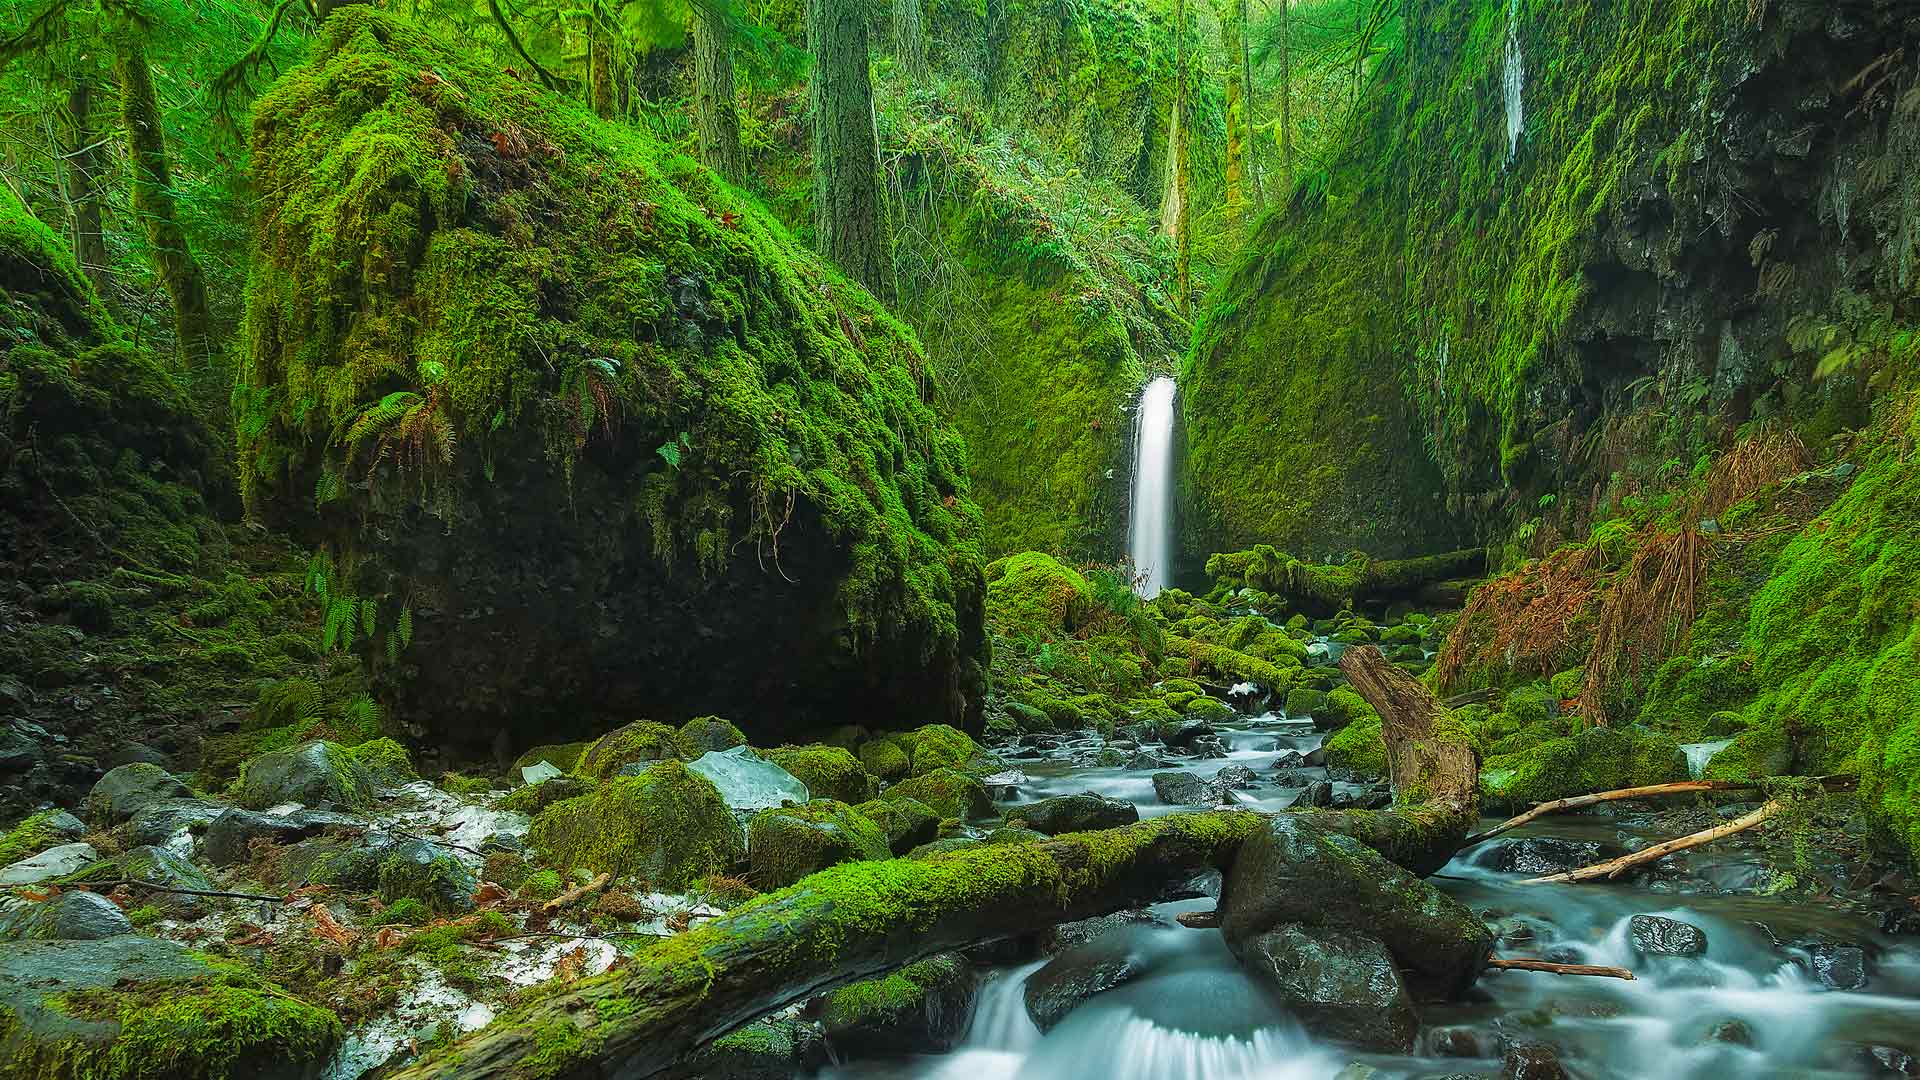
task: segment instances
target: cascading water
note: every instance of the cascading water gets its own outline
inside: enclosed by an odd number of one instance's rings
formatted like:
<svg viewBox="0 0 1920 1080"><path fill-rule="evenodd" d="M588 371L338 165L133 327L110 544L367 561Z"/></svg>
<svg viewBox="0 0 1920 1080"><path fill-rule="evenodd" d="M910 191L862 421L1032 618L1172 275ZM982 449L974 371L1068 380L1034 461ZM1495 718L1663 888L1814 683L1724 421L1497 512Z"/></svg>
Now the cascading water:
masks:
<svg viewBox="0 0 1920 1080"><path fill-rule="evenodd" d="M1162 376L1151 381L1143 391L1136 411L1135 454L1128 550L1135 574L1140 576L1138 591L1148 599L1157 595L1167 586L1171 557L1172 515L1171 503L1173 430L1176 387L1173 378Z"/></svg>
<svg viewBox="0 0 1920 1080"><path fill-rule="evenodd" d="M1506 161L1512 163L1523 128L1524 110L1522 93L1525 79L1524 61L1519 32L1519 0L1509 0L1503 78L1506 129L1509 145Z"/></svg>

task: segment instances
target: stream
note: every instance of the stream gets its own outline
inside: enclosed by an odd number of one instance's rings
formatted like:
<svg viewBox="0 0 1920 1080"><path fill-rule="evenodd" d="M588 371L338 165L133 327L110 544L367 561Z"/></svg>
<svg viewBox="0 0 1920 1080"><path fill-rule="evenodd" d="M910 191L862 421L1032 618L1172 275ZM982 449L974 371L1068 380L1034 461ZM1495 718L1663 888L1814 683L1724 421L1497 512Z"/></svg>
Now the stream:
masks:
<svg viewBox="0 0 1920 1080"><path fill-rule="evenodd" d="M1881 935L1865 918L1792 899L1756 895L1770 871L1750 855L1702 849L1684 854L1677 868L1650 880L1610 885L1523 885L1534 851L1553 842L1616 844L1647 839L1622 818L1552 817L1464 851L1431 880L1495 927L1498 955L1627 967L1637 981L1493 971L1481 978L1475 1001L1421 1006L1420 1052L1404 1056L1362 1053L1311 1037L1231 957L1218 931L1182 929L1173 916L1214 906L1210 899L1186 900L1150 908L1157 922L1111 928L1147 973L1086 1001L1044 1037L1026 1016L1022 988L1041 962L993 970L978 996L970 1030L950 1054L854 1062L825 1071L834 1080L1195 1080L1343 1078L1570 1077L1766 1078L1920 1075L1905 1056L1920 1035L1920 946ZM1193 810L1159 801L1149 775L1173 767L1209 778L1226 765L1244 765L1260 776L1254 788L1233 792L1238 804L1269 811L1285 808L1307 789L1281 786L1269 768L1286 751L1307 753L1323 739L1310 723L1268 713L1217 726L1229 753L1206 761L1178 758L1160 770L1088 766L1099 736L1071 737L1018 765L1028 778L1000 808L1085 789L1133 802L1143 818ZM1704 930L1707 948L1698 955L1647 955L1635 950L1629 923L1635 915L1661 915ZM1556 1047L1564 1071L1503 1072L1507 1046L1538 1042ZM1291 769L1296 778L1325 779L1325 769Z"/></svg>

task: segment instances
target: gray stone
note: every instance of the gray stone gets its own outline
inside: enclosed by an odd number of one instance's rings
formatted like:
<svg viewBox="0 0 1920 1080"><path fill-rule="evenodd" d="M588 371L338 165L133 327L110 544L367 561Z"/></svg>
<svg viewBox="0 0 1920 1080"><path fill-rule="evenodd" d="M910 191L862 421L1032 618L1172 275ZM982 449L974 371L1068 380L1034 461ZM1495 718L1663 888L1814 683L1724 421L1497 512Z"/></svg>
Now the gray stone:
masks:
<svg viewBox="0 0 1920 1080"><path fill-rule="evenodd" d="M92 892L73 890L41 902L28 904L12 911L0 920L0 940L96 940L134 932L132 925L123 911L110 900Z"/></svg>
<svg viewBox="0 0 1920 1080"><path fill-rule="evenodd" d="M202 856L213 865L223 867L241 864L250 861L252 841L263 839L282 846L290 846L329 829L367 829L366 823L352 816L330 812L302 810L282 815L265 814L237 808L227 808L206 829L201 848Z"/></svg>
<svg viewBox="0 0 1920 1080"><path fill-rule="evenodd" d="M1285 924L1246 940L1236 952L1244 968L1272 988L1309 1032L1364 1049L1392 1052L1412 1051L1419 1022L1404 984L1384 943L1363 933L1334 927Z"/></svg>
<svg viewBox="0 0 1920 1080"><path fill-rule="evenodd" d="M1868 969L1866 952L1861 946L1829 942L1799 943L1807 958L1804 965L1823 986L1831 990L1856 990L1864 988L1868 982Z"/></svg>
<svg viewBox="0 0 1920 1080"><path fill-rule="evenodd" d="M1555 1048L1542 1043L1517 1043L1508 1047L1502 1062L1502 1076L1507 1080L1567 1080L1568 1074L1560 1062Z"/></svg>
<svg viewBox="0 0 1920 1080"><path fill-rule="evenodd" d="M978 988L978 977L972 963L959 953L942 953L906 966L885 978L887 991L873 994L871 985L881 980L856 983L825 995L819 1012L827 1039L837 1052L860 1056L890 1056L944 1052L953 1048L966 1033L971 1020Z"/></svg>
<svg viewBox="0 0 1920 1080"><path fill-rule="evenodd" d="M478 881L450 849L419 839L405 838L399 840L378 864L376 879L380 898L390 904L403 899L415 900L440 913L460 913L473 910Z"/></svg>
<svg viewBox="0 0 1920 1080"><path fill-rule="evenodd" d="M1308 784L1303 792L1292 805L1314 808L1323 808L1331 806L1333 799L1333 788L1331 782L1319 779Z"/></svg>
<svg viewBox="0 0 1920 1080"><path fill-rule="evenodd" d="M1138 810L1133 804L1089 791L1053 797L1010 809L1006 815L1007 821L1024 820L1030 828L1049 835L1120 827L1140 820Z"/></svg>
<svg viewBox="0 0 1920 1080"><path fill-rule="evenodd" d="M0 887L29 885L75 873L98 860L98 852L88 843L72 843L54 847L33 856L18 861L0 870Z"/></svg>
<svg viewBox="0 0 1920 1080"><path fill-rule="evenodd" d="M1151 778L1156 795L1161 801L1170 805L1211 805L1217 801L1217 793L1204 781L1192 773L1183 771L1168 771L1154 774Z"/></svg>
<svg viewBox="0 0 1920 1080"><path fill-rule="evenodd" d="M1146 963L1127 933L1118 933L1100 937L1061 953L1029 977L1024 988L1025 1005L1030 1019L1043 1033L1049 1031L1081 1004L1098 993L1117 987L1145 973Z"/></svg>
<svg viewBox="0 0 1920 1080"><path fill-rule="evenodd" d="M1221 790L1236 789L1243 790L1253 787L1257 779L1253 770L1243 765L1229 765L1222 768L1215 774L1214 782Z"/></svg>
<svg viewBox="0 0 1920 1080"><path fill-rule="evenodd" d="M288 750L266 754L249 761L244 768L237 804L247 809L262 810L286 804L295 804L318 809L363 809L371 805L376 788L370 770L336 744L315 741Z"/></svg>
<svg viewBox="0 0 1920 1080"><path fill-rule="evenodd" d="M1632 917L1629 923L1629 933L1634 950L1643 955L1690 956L1704 954L1707 948L1707 937L1704 931L1691 924L1655 915L1640 914Z"/></svg>
<svg viewBox="0 0 1920 1080"><path fill-rule="evenodd" d="M111 769L96 782L87 798L87 816L94 825L101 827L116 825L128 820L146 805L163 800L192 799L192 793L185 784L158 766L147 762L136 762Z"/></svg>
<svg viewBox="0 0 1920 1080"><path fill-rule="evenodd" d="M190 837L201 833L228 808L221 804L197 798L170 798L146 804L128 821L126 828L127 839L134 845L169 845L185 834Z"/></svg>

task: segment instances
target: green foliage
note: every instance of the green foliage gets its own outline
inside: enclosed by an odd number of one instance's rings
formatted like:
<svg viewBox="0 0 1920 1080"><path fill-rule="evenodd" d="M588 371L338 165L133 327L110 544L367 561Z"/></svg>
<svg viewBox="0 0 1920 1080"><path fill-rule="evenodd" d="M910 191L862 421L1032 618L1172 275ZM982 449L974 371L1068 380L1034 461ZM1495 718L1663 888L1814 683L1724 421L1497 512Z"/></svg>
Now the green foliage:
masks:
<svg viewBox="0 0 1920 1080"><path fill-rule="evenodd" d="M705 874L728 872L746 855L739 827L712 783L675 761L663 761L638 775L611 778L590 793L553 804L538 814L528 835L529 843L543 861L569 872L576 868L622 876L635 875L657 889L679 891Z"/></svg>

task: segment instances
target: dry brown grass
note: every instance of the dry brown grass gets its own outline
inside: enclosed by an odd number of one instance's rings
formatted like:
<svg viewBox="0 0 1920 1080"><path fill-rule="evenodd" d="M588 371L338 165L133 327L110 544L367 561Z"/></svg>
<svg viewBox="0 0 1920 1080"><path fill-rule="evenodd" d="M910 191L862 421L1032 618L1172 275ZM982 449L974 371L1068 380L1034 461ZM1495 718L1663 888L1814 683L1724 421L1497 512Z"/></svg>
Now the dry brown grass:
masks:
<svg viewBox="0 0 1920 1080"><path fill-rule="evenodd" d="M1714 517L1747 498L1776 483L1805 469L1810 459L1805 444L1791 430L1769 423L1732 447L1713 464L1693 505L1692 514L1696 519Z"/></svg>
<svg viewBox="0 0 1920 1080"><path fill-rule="evenodd" d="M1586 552L1567 547L1516 571L1489 580L1474 590L1436 658L1435 681L1443 694L1458 688L1469 669L1496 665L1545 677L1562 668L1575 651L1576 627L1594 599L1596 576L1587 566Z"/></svg>
<svg viewBox="0 0 1920 1080"><path fill-rule="evenodd" d="M1638 542L1632 560L1605 588L1593 640L1585 666L1585 682L1580 700L1581 713L1598 723L1607 723L1604 692L1619 679L1635 677L1651 659L1670 652L1689 632L1698 611L1699 593L1705 577L1707 547L1698 529L1687 527L1671 532L1648 531Z"/></svg>

